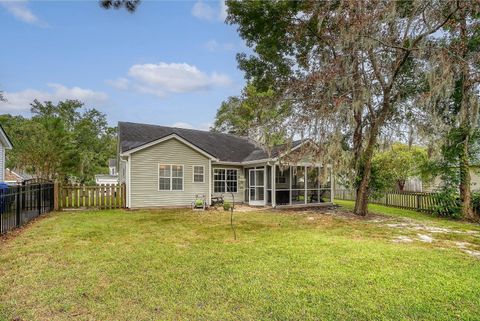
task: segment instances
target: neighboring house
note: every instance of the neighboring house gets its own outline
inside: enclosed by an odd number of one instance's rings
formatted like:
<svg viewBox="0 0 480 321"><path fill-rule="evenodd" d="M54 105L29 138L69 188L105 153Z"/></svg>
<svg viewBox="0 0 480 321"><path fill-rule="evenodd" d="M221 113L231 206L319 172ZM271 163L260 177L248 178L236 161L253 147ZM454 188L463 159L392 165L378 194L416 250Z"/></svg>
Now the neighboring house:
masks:
<svg viewBox="0 0 480 321"><path fill-rule="evenodd" d="M4 180L6 184L13 185L20 185L26 180L32 179L33 177L32 176L28 174L22 173L19 171L15 171L7 168L6 170L5 168L5 176Z"/></svg>
<svg viewBox="0 0 480 321"><path fill-rule="evenodd" d="M406 179L405 182L403 189L403 191L414 192L422 192L424 188L424 184L423 182L420 178L416 177L413 177Z"/></svg>
<svg viewBox="0 0 480 321"><path fill-rule="evenodd" d="M118 175L116 167L116 159L109 159L109 175Z"/></svg>
<svg viewBox="0 0 480 321"><path fill-rule="evenodd" d="M269 154L249 139L228 134L126 122L118 122L120 181L126 183L127 193L127 207L132 208L171 206L189 206L197 194L204 195L210 205L212 197L224 196L226 200L232 201L232 194L235 201L261 206L310 205L332 202L332 168L313 161L312 151L316 147L308 141L294 141L288 149L286 145L275 146Z"/></svg>
<svg viewBox="0 0 480 321"><path fill-rule="evenodd" d="M471 187L472 191L480 191L480 165L473 165L475 166L471 166L470 172L471 178ZM432 182L428 184L424 183L423 186L423 191L426 192L430 192L435 191L441 188L443 182L441 178L440 177L436 177Z"/></svg>
<svg viewBox="0 0 480 321"><path fill-rule="evenodd" d="M0 182L6 181L5 180L5 170L6 156L5 154L7 149L12 149L13 146L9 138L1 125L0 126Z"/></svg>
<svg viewBox="0 0 480 321"><path fill-rule="evenodd" d="M109 174L101 174L95 175L95 180L97 185L117 185L118 183L118 174L116 168L116 159L109 159Z"/></svg>

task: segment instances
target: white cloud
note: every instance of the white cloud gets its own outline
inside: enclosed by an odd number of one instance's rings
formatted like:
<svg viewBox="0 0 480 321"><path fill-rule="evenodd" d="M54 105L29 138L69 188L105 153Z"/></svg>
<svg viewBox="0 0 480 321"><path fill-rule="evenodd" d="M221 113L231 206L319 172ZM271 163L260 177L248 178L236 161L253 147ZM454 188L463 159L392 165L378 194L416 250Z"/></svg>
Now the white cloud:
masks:
<svg viewBox="0 0 480 321"><path fill-rule="evenodd" d="M48 25L37 17L28 7L28 1L24 0L10 1L0 1L0 5L1 5L12 15L19 20L24 22L42 27L47 27Z"/></svg>
<svg viewBox="0 0 480 321"><path fill-rule="evenodd" d="M211 4L207 3L202 0L198 0L193 6L191 11L192 15L202 20L213 21L219 21L223 22L227 16L227 7L224 0L220 0L218 6L212 6Z"/></svg>
<svg viewBox="0 0 480 321"><path fill-rule="evenodd" d="M172 127L182 128L189 129L195 129L208 131L212 125L211 123L204 123L198 124L195 126L189 123L183 122L177 122L169 126Z"/></svg>
<svg viewBox="0 0 480 321"><path fill-rule="evenodd" d="M204 47L208 50L213 52L218 51L222 51L222 50L226 51L230 51L234 49L235 48L234 44L230 43L220 43L213 39L208 41L204 44Z"/></svg>
<svg viewBox="0 0 480 321"><path fill-rule="evenodd" d="M226 75L215 72L208 74L199 70L196 66L190 65L186 63L169 63L161 62L157 64L137 64L132 66L128 72L128 78L119 78L115 80L107 81L108 83L116 88L126 90L132 88L142 93L152 94L160 97L164 97L174 93L183 93L207 90L217 86L225 86L231 84L231 79Z"/></svg>
<svg viewBox="0 0 480 321"><path fill-rule="evenodd" d="M108 97L105 93L77 87L67 87L60 84L51 83L47 85L53 90L49 91L44 91L32 89L26 89L22 91L14 92L5 92L4 95L7 101L5 102L0 102L0 112L28 112L30 109L30 104L36 99L42 102L45 101L51 101L55 103L62 100L71 99L75 99L87 103L101 103L106 101Z"/></svg>
<svg viewBox="0 0 480 321"><path fill-rule="evenodd" d="M130 84L129 80L123 77L121 77L116 79L110 80L106 80L106 83L111 86L117 89L122 90L126 90L128 89Z"/></svg>
<svg viewBox="0 0 480 321"><path fill-rule="evenodd" d="M201 0L199 0L193 6L191 11L192 15L200 19L205 20L211 21L215 19L216 13L215 11L209 4L205 3Z"/></svg>

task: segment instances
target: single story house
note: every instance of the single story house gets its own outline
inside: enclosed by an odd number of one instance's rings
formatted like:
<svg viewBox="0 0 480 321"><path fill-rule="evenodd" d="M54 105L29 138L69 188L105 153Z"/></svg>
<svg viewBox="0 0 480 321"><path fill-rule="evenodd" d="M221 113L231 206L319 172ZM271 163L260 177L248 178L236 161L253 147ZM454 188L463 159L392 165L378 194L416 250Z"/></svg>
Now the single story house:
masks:
<svg viewBox="0 0 480 321"><path fill-rule="evenodd" d="M108 163L109 167L109 174L99 174L95 175L95 181L97 185L118 185L118 176L116 164L116 159L109 159Z"/></svg>
<svg viewBox="0 0 480 321"><path fill-rule="evenodd" d="M315 146L307 140L295 141L288 145L275 146L269 154L250 139L229 134L127 122L118 122L119 181L126 184L128 208L144 208L178 206L189 206L197 195L204 195L210 205L213 197L223 196L225 200L245 203L255 206L298 206L326 204L333 203L333 178L331 166L326 166L314 161L312 151Z"/></svg>
<svg viewBox="0 0 480 321"><path fill-rule="evenodd" d="M12 149L13 146L9 138L1 125L0 126L0 182L4 182L5 180L5 176L6 150L11 149Z"/></svg>

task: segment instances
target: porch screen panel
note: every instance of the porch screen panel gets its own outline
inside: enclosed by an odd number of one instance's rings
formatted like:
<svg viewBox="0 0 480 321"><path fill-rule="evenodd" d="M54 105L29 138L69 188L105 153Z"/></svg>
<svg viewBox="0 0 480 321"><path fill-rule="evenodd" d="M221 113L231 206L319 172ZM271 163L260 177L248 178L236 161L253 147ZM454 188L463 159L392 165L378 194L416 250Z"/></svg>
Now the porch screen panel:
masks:
<svg viewBox="0 0 480 321"><path fill-rule="evenodd" d="M290 202L290 167L286 167L282 168L280 166L276 166L275 181L275 185L276 205L288 205Z"/></svg>
<svg viewBox="0 0 480 321"><path fill-rule="evenodd" d="M332 170L330 167L324 166L320 168L320 183L319 196L320 202L330 202L331 200L331 189L330 191L332 179L331 174L332 176Z"/></svg>
<svg viewBox="0 0 480 321"><path fill-rule="evenodd" d="M293 167L292 176L292 204L304 204L306 195L305 194L305 168L302 166L295 166L297 167Z"/></svg>
<svg viewBox="0 0 480 321"><path fill-rule="evenodd" d="M312 203L318 203L319 201L319 174L320 172L318 167L307 167L307 203L311 204Z"/></svg>

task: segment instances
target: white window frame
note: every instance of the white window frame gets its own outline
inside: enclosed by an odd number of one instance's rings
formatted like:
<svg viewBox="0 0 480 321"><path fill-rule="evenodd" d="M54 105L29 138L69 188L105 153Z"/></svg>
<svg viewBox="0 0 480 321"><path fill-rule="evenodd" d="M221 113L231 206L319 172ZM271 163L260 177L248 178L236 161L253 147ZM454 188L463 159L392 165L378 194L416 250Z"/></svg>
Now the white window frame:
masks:
<svg viewBox="0 0 480 321"><path fill-rule="evenodd" d="M180 192L184 191L184 179L185 175L184 166L183 164L172 164L158 163L157 166L157 188L159 192ZM170 166L170 178L169 176L170 182L170 189L166 190L167 189L160 189L160 167L161 165L166 166ZM181 166L182 168L182 189L180 190L173 190L173 178L181 178L179 177L173 177L173 173L172 166ZM166 178L168 177L162 176L162 178Z"/></svg>
<svg viewBox="0 0 480 321"><path fill-rule="evenodd" d="M235 194L239 193L239 179L240 181L239 173L239 169L235 168L213 168L213 174L212 172L213 177L212 181L213 185L213 192L217 194L220 193L231 193L231 192L227 191L227 182L229 182L227 179L228 176L227 173L228 170L232 170L236 171L236 186L237 191L235 192L233 192ZM218 170L225 170L225 179L223 180L216 180L215 177L215 171ZM216 192L215 189L215 182L217 181L226 183L224 185L224 191L222 192Z"/></svg>
<svg viewBox="0 0 480 321"><path fill-rule="evenodd" d="M192 165L192 182L196 184L199 183L205 183L205 166L201 165ZM203 181L195 181L195 167L201 167L203 169L202 180Z"/></svg>

